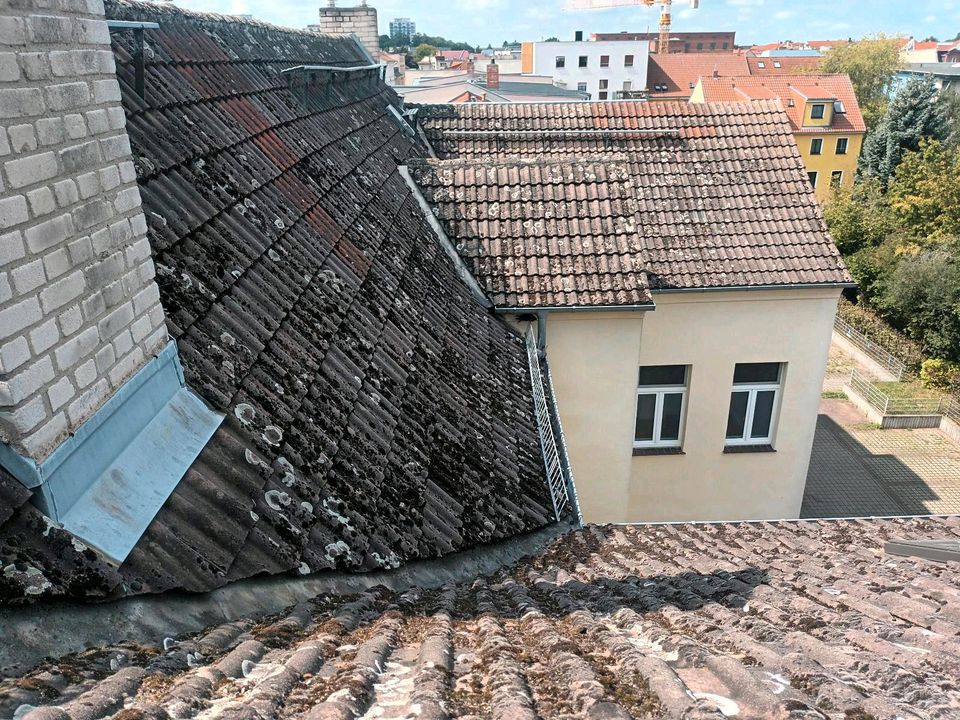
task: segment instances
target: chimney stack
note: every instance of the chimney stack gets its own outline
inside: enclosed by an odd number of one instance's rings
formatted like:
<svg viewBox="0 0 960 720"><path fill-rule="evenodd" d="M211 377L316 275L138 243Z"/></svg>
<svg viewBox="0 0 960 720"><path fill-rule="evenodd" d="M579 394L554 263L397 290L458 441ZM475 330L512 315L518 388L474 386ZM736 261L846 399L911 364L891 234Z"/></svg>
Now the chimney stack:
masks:
<svg viewBox="0 0 960 720"><path fill-rule="evenodd" d="M486 85L489 90L497 90L500 86L500 76L499 67L496 63L495 59L492 58L486 69Z"/></svg>

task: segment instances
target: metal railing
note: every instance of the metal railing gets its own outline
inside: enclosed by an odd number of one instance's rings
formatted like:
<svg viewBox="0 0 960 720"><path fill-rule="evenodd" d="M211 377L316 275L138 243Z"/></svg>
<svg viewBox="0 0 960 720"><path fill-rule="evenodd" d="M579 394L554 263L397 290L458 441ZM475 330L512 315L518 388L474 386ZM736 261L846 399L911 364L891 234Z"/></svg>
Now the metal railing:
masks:
<svg viewBox="0 0 960 720"><path fill-rule="evenodd" d="M891 396L878 387L875 382L865 376L855 369L851 375L849 384L851 389L859 395L876 410L883 415L943 415L953 411L960 418L960 408L956 402L951 402L950 398L939 397L935 398Z"/></svg>
<svg viewBox="0 0 960 720"><path fill-rule="evenodd" d="M942 406L942 414L955 422L955 423L960 424L960 399L951 396L944 398Z"/></svg>
<svg viewBox="0 0 960 720"><path fill-rule="evenodd" d="M906 365L898 358L886 350L836 315L834 322L835 330L891 374L895 380L901 381L906 370Z"/></svg>
<svg viewBox="0 0 960 720"><path fill-rule="evenodd" d="M561 453L555 436L540 365L540 360L536 340L531 329L525 337L535 408L535 412L541 446L555 517L558 522L569 511L571 506L567 490L567 471L561 459Z"/></svg>

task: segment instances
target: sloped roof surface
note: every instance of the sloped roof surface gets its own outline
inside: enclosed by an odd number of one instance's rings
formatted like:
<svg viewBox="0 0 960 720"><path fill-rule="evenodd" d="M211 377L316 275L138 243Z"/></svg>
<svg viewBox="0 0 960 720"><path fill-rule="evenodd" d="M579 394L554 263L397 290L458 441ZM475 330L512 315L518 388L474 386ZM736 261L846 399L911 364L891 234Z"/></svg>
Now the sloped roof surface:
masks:
<svg viewBox="0 0 960 720"><path fill-rule="evenodd" d="M185 11L171 5L108 1L107 17L160 22L161 29L147 32L146 98L133 91L132 32L114 32L114 48L163 306L191 387L227 417L120 570L109 569L16 497L22 509L0 520L0 568L0 602L24 597L152 592L174 588L201 591L256 574L391 567L409 558L432 557L542 526L551 520L523 339L474 301L441 247L396 167L422 151L387 110L397 96L379 81L378 72L320 73L302 103L303 87L290 91L282 69L305 64L358 65L363 59L355 42Z"/></svg>
<svg viewBox="0 0 960 720"><path fill-rule="evenodd" d="M460 252L495 305L511 307L538 307L584 305L639 305L651 303L637 231L637 197L625 157L608 161L549 159L538 161L446 161L414 165L414 178L423 189L426 199L438 209L438 217L456 241Z"/></svg>
<svg viewBox="0 0 960 720"><path fill-rule="evenodd" d="M715 70L720 76L745 75L749 73L746 57L732 52L726 53L707 52L709 53L675 53L650 55L648 61L647 89L649 90L651 99L676 98L688 99L699 78L711 77ZM665 86L667 90L656 90L658 86Z"/></svg>
<svg viewBox="0 0 960 720"><path fill-rule="evenodd" d="M779 98L785 108L794 132L833 133L865 132L866 126L848 75L798 74L794 75L779 75L771 77L753 76L710 78L705 77L702 82L705 101L711 102L741 102L751 100ZM806 99L829 100L840 100L845 108L845 113L835 113L831 127L805 127L803 123Z"/></svg>
<svg viewBox="0 0 960 720"><path fill-rule="evenodd" d="M519 566L466 584L394 594L378 588L353 597L322 597L265 621L241 620L167 643L119 643L41 665L23 678L0 684L0 713L8 717L21 704L54 703L85 718L113 717L342 718L539 718L795 718L947 719L960 715L957 669L960 658L960 601L958 564L884 555L883 542L895 538L960 538L960 522L956 518L616 527L591 527L564 537Z"/></svg>
<svg viewBox="0 0 960 720"><path fill-rule="evenodd" d="M774 102L694 105L669 102L558 103L423 107L418 118L440 161L425 162L417 177L464 256L505 307L513 301L534 302L530 292L587 291L594 304L634 304L639 288L664 289L851 282L836 248L831 242L781 105ZM572 159L589 170L581 176L523 170L524 165L548 167ZM592 240L603 222L620 228L616 247ZM628 177L610 181L598 174L613 155ZM497 172L475 172L471 167L498 157ZM568 305L583 303L583 294L575 292L559 297ZM619 204L627 182L636 204ZM561 224L559 218L582 212L577 224ZM628 232L630 212L635 212L634 231ZM563 245L549 241L555 231L555 239L577 244ZM627 281L629 272L646 275Z"/></svg>
<svg viewBox="0 0 960 720"><path fill-rule="evenodd" d="M746 59L750 75L770 75L797 74L801 72L812 72L819 68L823 60L823 56L799 57L757 57L747 56Z"/></svg>

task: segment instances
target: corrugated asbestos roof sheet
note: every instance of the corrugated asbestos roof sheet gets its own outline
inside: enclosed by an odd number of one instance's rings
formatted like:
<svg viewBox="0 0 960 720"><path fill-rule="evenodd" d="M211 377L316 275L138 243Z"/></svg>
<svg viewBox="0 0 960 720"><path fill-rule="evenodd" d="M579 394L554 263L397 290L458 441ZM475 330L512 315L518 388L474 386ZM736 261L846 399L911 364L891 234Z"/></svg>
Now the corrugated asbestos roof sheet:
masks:
<svg viewBox="0 0 960 720"><path fill-rule="evenodd" d="M638 304L647 290L842 283L852 281L829 235L784 113L778 101L732 104L693 104L641 102L423 106L418 117L440 160L417 163L416 178L467 262L500 307Z"/></svg>
<svg viewBox="0 0 960 720"><path fill-rule="evenodd" d="M0 516L0 603L59 596L86 597L181 589L201 591L256 574L388 568L412 558L433 557L543 526L552 520L523 340L474 301L441 247L397 167L422 153L387 109L398 98L378 80L378 71L320 75L306 93L289 91L282 69L305 64L356 66L364 61L355 42L187 11L168 5L110 0L108 18L160 22L160 29L146 32L146 98L133 91L132 32L114 32L114 48L161 294L171 334L176 338L189 385L228 417L119 570L103 565L95 554L46 522L7 479L0 479L0 499L10 500Z"/></svg>
<svg viewBox="0 0 960 720"><path fill-rule="evenodd" d="M883 542L898 538L960 538L960 518L607 527L591 527L556 540L541 553L511 569L464 584L396 594L378 588L353 597L322 596L268 620L239 620L194 635L144 644L122 642L42 664L22 678L0 683L0 715L9 716L22 704L59 706L65 714L49 710L41 718L412 718L644 718L943 719L959 717L960 610L957 565L883 554Z"/></svg>

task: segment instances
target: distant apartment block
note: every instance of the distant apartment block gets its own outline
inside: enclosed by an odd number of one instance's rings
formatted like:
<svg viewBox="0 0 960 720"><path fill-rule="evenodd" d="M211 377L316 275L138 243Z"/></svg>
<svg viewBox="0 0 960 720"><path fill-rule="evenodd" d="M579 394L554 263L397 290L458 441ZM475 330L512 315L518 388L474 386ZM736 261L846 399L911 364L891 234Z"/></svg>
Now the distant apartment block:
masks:
<svg viewBox="0 0 960 720"><path fill-rule="evenodd" d="M416 33L416 24L411 18L394 18L389 24L390 37L404 36L411 37Z"/></svg>
<svg viewBox="0 0 960 720"><path fill-rule="evenodd" d="M671 33L669 53L716 52L732 52L735 47L735 31L723 31L721 32L683 32ZM617 33L593 33L589 38L593 41L645 41L650 43L650 53L657 53L658 32L619 32Z"/></svg>
<svg viewBox="0 0 960 720"><path fill-rule="evenodd" d="M528 42L523 44L521 54L521 65L523 74L552 75L556 84L566 89L589 93L591 100L600 101L631 97L644 90L646 85L649 45L648 41L584 41L578 37L576 41Z"/></svg>

